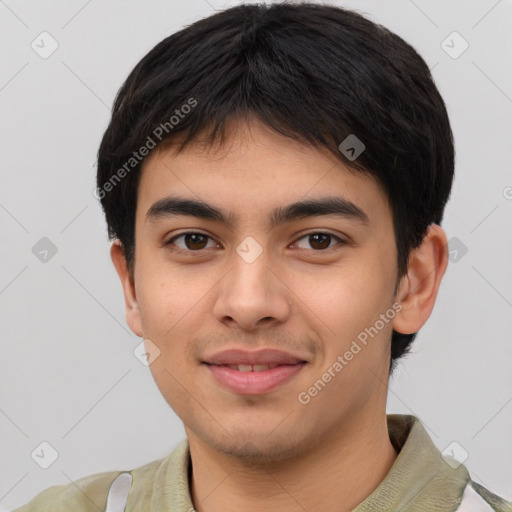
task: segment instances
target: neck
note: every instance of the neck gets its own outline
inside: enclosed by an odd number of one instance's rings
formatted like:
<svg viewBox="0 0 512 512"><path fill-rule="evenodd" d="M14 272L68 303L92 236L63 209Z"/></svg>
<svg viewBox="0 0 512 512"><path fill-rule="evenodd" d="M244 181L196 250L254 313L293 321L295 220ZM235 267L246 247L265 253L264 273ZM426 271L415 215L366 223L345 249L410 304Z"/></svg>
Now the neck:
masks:
<svg viewBox="0 0 512 512"><path fill-rule="evenodd" d="M379 416L379 421L363 422L337 429L332 435L325 436L307 452L301 452L296 458L274 465L270 468L250 468L228 455L213 450L187 429L192 461L191 495L196 511L201 512L224 512L229 509L244 512L255 512L264 509L268 512L279 511L329 510L348 511L353 509L372 493L389 471L397 456L388 434L385 412Z"/></svg>

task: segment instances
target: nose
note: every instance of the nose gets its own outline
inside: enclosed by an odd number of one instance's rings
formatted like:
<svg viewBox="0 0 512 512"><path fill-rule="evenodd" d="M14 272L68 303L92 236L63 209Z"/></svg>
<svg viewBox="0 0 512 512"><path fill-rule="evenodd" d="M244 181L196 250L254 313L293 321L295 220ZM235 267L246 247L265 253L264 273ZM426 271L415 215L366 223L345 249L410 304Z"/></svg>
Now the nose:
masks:
<svg viewBox="0 0 512 512"><path fill-rule="evenodd" d="M274 327L287 321L291 311L290 291L275 265L270 266L267 250L263 251L254 261L245 258L233 250L232 264L231 268L219 284L217 297L214 306L214 314L218 321L230 327L236 327L246 330L253 330L263 326Z"/></svg>

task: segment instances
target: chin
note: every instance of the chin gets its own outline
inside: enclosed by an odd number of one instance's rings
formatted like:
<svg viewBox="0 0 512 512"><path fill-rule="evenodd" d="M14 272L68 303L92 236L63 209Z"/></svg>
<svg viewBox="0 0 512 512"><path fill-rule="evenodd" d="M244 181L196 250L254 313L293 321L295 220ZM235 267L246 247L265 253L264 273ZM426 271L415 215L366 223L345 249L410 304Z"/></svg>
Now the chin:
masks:
<svg viewBox="0 0 512 512"><path fill-rule="evenodd" d="M217 437L211 430L201 432L197 434L209 448L233 458L247 468L271 468L279 466L298 457L300 458L307 442L305 439L296 438L297 428L292 432L274 430L276 425L271 428L267 428L257 431L250 427L230 433L223 430Z"/></svg>
<svg viewBox="0 0 512 512"><path fill-rule="evenodd" d="M299 455L296 444L273 443L266 441L261 443L257 443L251 440L245 442L241 441L237 443L232 443L221 444L219 443L217 447L213 447L225 454L235 459L240 463L247 468L276 468L284 463L294 459Z"/></svg>

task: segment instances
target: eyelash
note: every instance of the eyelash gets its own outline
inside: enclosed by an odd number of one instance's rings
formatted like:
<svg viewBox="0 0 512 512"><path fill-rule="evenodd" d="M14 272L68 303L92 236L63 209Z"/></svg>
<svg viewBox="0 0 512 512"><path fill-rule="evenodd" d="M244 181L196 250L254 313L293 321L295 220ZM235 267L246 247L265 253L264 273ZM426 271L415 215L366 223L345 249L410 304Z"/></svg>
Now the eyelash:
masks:
<svg viewBox="0 0 512 512"><path fill-rule="evenodd" d="M203 233L194 231L189 231L174 236L162 244L166 247L170 247L173 252L195 256L199 256L204 255L204 251L208 249L202 249L194 250L190 249L172 248L171 247L176 240L189 235L199 235L208 239L213 240L213 238ZM348 242L342 239L338 236L326 231L315 231L303 235L294 242L292 243L294 244L303 239L317 234L327 235L338 242L337 246L329 247L322 249L299 249L302 250L318 253L325 253L332 250L337 250L341 247L336 247L339 246L348 245Z"/></svg>

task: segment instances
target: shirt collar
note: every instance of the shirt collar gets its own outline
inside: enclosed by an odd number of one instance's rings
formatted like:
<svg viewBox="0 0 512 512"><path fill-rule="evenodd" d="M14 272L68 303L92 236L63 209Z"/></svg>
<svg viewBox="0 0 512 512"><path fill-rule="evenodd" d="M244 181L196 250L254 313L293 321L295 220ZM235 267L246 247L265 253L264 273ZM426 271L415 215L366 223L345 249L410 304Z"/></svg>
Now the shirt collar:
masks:
<svg viewBox="0 0 512 512"><path fill-rule="evenodd" d="M464 465L449 464L434 444L420 421L415 416L387 414L388 429L390 440L398 452L398 456L385 478L377 487L353 512L392 511L410 512L420 510L424 512L450 512L456 509L460 503L464 488L469 480L469 475ZM189 483L189 476L191 472L191 462L188 440L184 439L164 461L156 472L151 501L150 511L173 510L177 512L190 512L193 508Z"/></svg>
<svg viewBox="0 0 512 512"><path fill-rule="evenodd" d="M421 510L423 512L451 512L457 508L460 503L464 489L469 480L469 475L464 465L458 465L455 461L447 462L433 442L418 418L410 415L388 415L387 420L390 439L399 454L387 475L377 487L353 512L360 512L398 510L404 512Z"/></svg>

